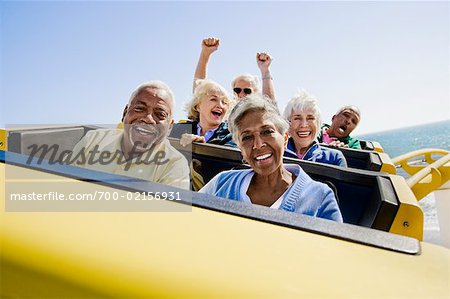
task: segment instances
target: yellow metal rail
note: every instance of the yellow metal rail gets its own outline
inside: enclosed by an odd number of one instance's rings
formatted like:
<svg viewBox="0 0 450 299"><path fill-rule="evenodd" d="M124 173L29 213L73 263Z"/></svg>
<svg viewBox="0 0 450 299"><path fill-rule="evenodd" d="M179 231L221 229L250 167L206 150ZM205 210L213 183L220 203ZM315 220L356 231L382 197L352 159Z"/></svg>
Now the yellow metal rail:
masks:
<svg viewBox="0 0 450 299"><path fill-rule="evenodd" d="M408 186L409 186L418 200L420 200L427 195L440 187L450 179L450 152L438 149L422 149L402 155L393 159L393 163L398 167L403 168L411 177L407 179ZM417 158L421 158L419 161L428 163L428 165L416 164L418 160ZM437 155L441 157L438 159L433 158L433 155Z"/></svg>
<svg viewBox="0 0 450 299"><path fill-rule="evenodd" d="M449 152L445 150L428 148L429 149L422 149L410 152L392 159L393 162L396 167L400 167L404 169L409 175L413 175L422 169L427 167L427 165L418 165L410 162L413 160L417 161L417 157L422 159L419 159L430 164L434 163L437 160L431 156L436 155L443 156L448 154Z"/></svg>
<svg viewBox="0 0 450 299"><path fill-rule="evenodd" d="M431 192L439 188L444 184L450 179L450 154L448 154L445 156L421 170L407 180L409 186L415 195L418 200L420 200Z"/></svg>

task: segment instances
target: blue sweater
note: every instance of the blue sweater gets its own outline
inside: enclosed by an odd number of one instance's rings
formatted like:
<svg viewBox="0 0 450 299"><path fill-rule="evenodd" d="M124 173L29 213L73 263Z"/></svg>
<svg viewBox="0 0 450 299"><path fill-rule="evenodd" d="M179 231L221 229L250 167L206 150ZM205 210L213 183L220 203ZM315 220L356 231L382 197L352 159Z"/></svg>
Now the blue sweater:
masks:
<svg viewBox="0 0 450 299"><path fill-rule="evenodd" d="M341 151L320 146L316 141L308 150L302 160L305 160L315 162L328 164L335 165L343 167L347 167L347 163L345 158ZM291 136L288 141L287 147L284 153L284 157L298 158L296 151L294 141Z"/></svg>
<svg viewBox="0 0 450 299"><path fill-rule="evenodd" d="M343 222L343 219L333 192L327 185L314 181L301 169L299 165L293 164L287 164L282 166L297 177L285 194L284 198L279 209L292 212ZM240 195L241 186L246 175L253 171L251 168L244 170L234 170L221 172L203 187L199 192L208 194L232 200L243 201Z"/></svg>

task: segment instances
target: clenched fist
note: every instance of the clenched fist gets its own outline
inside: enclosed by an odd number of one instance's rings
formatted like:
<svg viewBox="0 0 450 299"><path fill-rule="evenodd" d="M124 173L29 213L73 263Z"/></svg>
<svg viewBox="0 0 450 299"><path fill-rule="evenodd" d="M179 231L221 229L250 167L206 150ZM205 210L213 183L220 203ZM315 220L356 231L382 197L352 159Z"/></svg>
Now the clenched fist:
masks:
<svg viewBox="0 0 450 299"><path fill-rule="evenodd" d="M208 38L203 39L202 44L202 53L209 55L211 55L213 52L217 50L220 44L220 40L216 38L212 37Z"/></svg>

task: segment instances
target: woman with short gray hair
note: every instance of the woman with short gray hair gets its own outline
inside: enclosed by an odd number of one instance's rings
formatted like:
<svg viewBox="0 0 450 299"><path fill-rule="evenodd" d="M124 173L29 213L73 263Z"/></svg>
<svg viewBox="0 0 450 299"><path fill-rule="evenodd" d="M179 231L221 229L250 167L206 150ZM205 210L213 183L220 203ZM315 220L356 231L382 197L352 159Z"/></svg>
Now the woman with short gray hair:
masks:
<svg viewBox="0 0 450 299"><path fill-rule="evenodd" d="M273 122L279 132L285 132L288 128L288 123L281 117L277 106L273 104L269 98L265 96L259 95L254 96L249 96L232 110L228 120L230 133L231 131L233 135L233 139L236 141L239 140L238 131L238 125L241 121L245 114L251 111L264 111L264 119Z"/></svg>
<svg viewBox="0 0 450 299"><path fill-rule="evenodd" d="M277 107L261 95L248 96L244 101L240 101L234 108L229 117L229 127L245 161L250 165L252 169L224 171L218 174L200 190L200 192L238 201L266 206L268 207L342 222L342 217L334 194L330 188L324 184L314 181L296 164L283 164L284 136L288 124L279 113Z"/></svg>
<svg viewBox="0 0 450 299"><path fill-rule="evenodd" d="M289 135L290 135L285 153L285 157L290 157L315 162L335 165L345 167L347 166L346 160L343 154L338 150L328 148L318 145L317 137L320 132L321 118L320 111L316 99L305 91L301 91L292 98L288 103L284 112L284 117L289 123Z"/></svg>

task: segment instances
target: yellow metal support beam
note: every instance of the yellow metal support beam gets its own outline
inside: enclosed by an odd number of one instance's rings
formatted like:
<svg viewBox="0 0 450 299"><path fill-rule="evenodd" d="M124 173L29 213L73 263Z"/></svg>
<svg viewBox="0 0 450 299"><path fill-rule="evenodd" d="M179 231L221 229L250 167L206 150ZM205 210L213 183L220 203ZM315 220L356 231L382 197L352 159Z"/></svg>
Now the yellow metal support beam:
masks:
<svg viewBox="0 0 450 299"><path fill-rule="evenodd" d="M421 161L422 160L430 164L434 163L437 160L431 156L436 155L443 156L449 154L449 152L445 150L428 148L429 149L423 149L410 152L392 159L393 163L398 167L400 167L410 175L413 175L426 167L426 165L419 165L411 163L413 159L422 157Z"/></svg>
<svg viewBox="0 0 450 299"><path fill-rule="evenodd" d="M447 182L450 178L450 153L445 156L441 158L433 163L423 168L407 180L408 185L416 196L417 200L420 200L427 195L440 187Z"/></svg>

